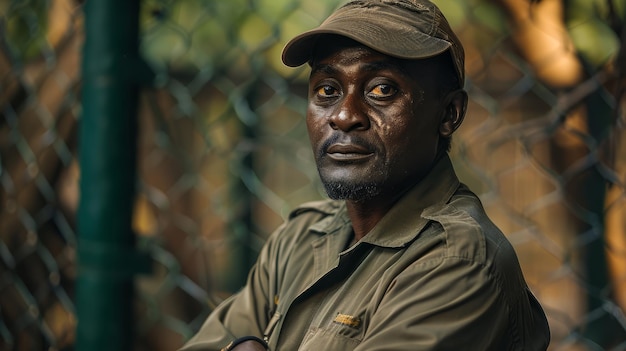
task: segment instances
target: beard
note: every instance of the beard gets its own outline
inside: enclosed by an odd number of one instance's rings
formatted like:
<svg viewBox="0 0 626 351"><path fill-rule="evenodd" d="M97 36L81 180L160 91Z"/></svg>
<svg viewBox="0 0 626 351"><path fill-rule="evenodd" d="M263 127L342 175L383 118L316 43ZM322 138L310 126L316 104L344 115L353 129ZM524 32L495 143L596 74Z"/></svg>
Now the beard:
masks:
<svg viewBox="0 0 626 351"><path fill-rule="evenodd" d="M326 181L322 180L326 193L331 199L338 200L343 200L362 201L371 199L377 196L381 193L381 188L379 184L375 183L359 183L339 181Z"/></svg>
<svg viewBox="0 0 626 351"><path fill-rule="evenodd" d="M385 181L389 175L386 167L380 165L369 171L366 177L356 175L348 177L333 177L325 174L318 168L321 181L328 196L334 200L348 200L360 202L372 199L378 196L384 191L385 185Z"/></svg>

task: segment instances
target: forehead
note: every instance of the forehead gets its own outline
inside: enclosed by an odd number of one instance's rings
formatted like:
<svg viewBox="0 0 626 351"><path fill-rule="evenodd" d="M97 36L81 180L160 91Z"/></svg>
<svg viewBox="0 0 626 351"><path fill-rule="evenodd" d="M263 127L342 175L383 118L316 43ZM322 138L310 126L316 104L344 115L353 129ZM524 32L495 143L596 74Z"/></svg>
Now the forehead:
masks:
<svg viewBox="0 0 626 351"><path fill-rule="evenodd" d="M320 64L326 65L339 58L344 61L341 63L356 64L362 61L367 61L370 63L374 61L378 63L377 67L396 70L406 75L412 76L417 75L422 76L435 74L436 70L436 58L410 60L397 58L381 53L349 38L335 35L327 35L320 37L316 43L309 65L315 70Z"/></svg>

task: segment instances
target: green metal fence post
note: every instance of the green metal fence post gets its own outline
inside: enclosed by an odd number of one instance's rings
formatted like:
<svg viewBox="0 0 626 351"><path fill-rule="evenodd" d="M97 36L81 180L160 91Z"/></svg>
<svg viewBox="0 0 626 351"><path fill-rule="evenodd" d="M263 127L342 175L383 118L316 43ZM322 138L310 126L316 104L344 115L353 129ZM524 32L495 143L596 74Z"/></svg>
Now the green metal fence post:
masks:
<svg viewBox="0 0 626 351"><path fill-rule="evenodd" d="M133 336L132 279L137 267L134 237L131 228L131 221L136 179L136 153L138 78L138 34L139 0L88 0L85 5L85 42L83 54L83 64L82 115L80 123L80 163L81 167L80 202L78 217L79 247L79 272L76 289L76 302L78 319L76 349L82 351L114 350L119 351L130 350Z"/></svg>

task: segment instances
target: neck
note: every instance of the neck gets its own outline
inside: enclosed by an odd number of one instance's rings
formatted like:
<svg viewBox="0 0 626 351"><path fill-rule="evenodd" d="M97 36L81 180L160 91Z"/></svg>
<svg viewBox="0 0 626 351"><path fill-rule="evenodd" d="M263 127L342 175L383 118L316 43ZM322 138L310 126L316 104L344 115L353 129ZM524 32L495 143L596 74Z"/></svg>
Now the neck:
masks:
<svg viewBox="0 0 626 351"><path fill-rule="evenodd" d="M356 241L358 241L371 231L374 227L394 205L404 192L391 198L385 199L376 198L365 201L358 201L346 200L346 206L347 212L352 224Z"/></svg>
<svg viewBox="0 0 626 351"><path fill-rule="evenodd" d="M399 191L395 191L390 194L382 195L371 199L359 201L351 200L346 200L346 204L347 212L352 224L356 241L358 241L371 231L395 204L407 191L420 182L423 177L418 180L406 185ZM447 152L439 152L436 156L432 163L431 169L443 155L447 155Z"/></svg>

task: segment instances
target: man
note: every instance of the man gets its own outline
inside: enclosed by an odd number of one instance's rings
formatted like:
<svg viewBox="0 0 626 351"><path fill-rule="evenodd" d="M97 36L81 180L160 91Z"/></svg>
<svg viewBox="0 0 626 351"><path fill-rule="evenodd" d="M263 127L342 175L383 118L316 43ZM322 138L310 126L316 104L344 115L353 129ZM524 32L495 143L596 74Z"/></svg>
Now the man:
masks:
<svg viewBox="0 0 626 351"><path fill-rule="evenodd" d="M284 49L283 62L289 66L310 65L309 100L306 122L320 176L331 200L301 205L268 240L244 288L217 308L182 350L481 350L545 350L550 336L544 312L526 286L514 250L497 227L488 219L477 197L458 181L447 153L452 133L460 126L466 111L467 96L464 90L464 56L462 46L437 7L426 0L368 0L350 2L330 16L320 27L295 37Z"/></svg>

